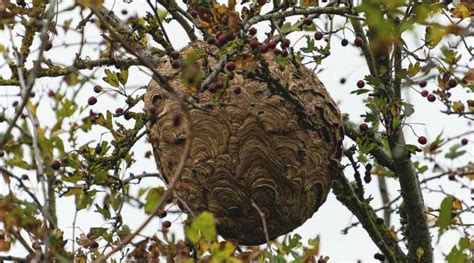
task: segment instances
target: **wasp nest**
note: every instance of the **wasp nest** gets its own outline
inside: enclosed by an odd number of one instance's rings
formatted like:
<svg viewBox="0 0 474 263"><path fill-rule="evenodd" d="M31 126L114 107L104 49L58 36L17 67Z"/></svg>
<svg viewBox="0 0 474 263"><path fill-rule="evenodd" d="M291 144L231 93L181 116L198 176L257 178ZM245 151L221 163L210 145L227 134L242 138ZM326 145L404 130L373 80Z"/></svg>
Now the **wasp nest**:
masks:
<svg viewBox="0 0 474 263"><path fill-rule="evenodd" d="M266 242L266 233L271 240L289 232L301 225L317 211L328 195L333 178L338 173L343 135L340 113L336 105L314 73L296 62L276 63L270 55L263 55L259 60L251 56L239 56L234 65L221 72L205 91L197 92L194 87L214 70L218 64L217 47L202 43L195 43L184 48L180 53L181 64L165 62L157 70L166 77L170 86L179 94L196 100L195 107L188 106L192 122L192 145L190 155L185 166L177 193L188 209L197 214L203 211L210 211L216 217L218 233L225 238L236 241L244 245L254 245ZM166 180L170 181L180 159L187 139L185 129L189 122L182 113L180 105L156 81L150 81L145 98L146 110L150 118L148 128L157 164Z"/></svg>

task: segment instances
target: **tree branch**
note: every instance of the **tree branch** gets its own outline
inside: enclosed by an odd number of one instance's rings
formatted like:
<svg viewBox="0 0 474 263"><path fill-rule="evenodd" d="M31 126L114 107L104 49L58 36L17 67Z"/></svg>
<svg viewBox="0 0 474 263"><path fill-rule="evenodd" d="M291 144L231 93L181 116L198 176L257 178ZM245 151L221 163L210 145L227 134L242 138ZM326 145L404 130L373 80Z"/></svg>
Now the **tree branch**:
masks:
<svg viewBox="0 0 474 263"><path fill-rule="evenodd" d="M365 201L359 200L350 183L341 171L341 173L333 184L332 188L336 198L356 216L373 241L384 254L387 258L388 262L406 262L406 256L398 245L398 240L392 234L385 224L377 224L376 221L377 216L371 206Z"/></svg>

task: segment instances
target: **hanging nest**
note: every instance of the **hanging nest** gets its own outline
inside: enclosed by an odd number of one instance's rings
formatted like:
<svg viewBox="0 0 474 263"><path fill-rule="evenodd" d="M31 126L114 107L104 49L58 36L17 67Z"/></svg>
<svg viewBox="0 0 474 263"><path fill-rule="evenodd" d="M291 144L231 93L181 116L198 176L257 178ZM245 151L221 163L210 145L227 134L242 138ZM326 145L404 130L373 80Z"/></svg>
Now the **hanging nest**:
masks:
<svg viewBox="0 0 474 263"><path fill-rule="evenodd" d="M200 42L189 45L180 52L181 67L177 69L168 61L158 68L178 94L196 101L195 106L188 106L193 125L192 130L193 138L190 155L186 163L179 186L176 192L184 207L196 215L204 211L210 211L216 217L218 233L225 238L247 246L265 243L267 233L270 240L287 233L304 223L324 202L330 190L332 181L340 169L341 147L343 136L340 112L323 85L312 71L291 60L275 61L273 54L258 55L245 50L232 57L236 67L231 73L227 68L220 72L206 90L198 92L199 84L217 67L220 49L210 44ZM148 129L158 167L167 181L171 180L182 154L187 139L185 129L189 122L182 113L180 105L153 79L149 84L145 98L145 107L150 119Z"/></svg>

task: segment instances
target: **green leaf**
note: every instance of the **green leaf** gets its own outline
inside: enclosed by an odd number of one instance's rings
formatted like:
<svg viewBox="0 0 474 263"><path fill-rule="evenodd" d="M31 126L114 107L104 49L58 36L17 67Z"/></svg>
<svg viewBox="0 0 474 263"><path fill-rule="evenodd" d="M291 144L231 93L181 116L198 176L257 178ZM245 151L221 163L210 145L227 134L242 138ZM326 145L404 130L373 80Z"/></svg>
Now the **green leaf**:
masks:
<svg viewBox="0 0 474 263"><path fill-rule="evenodd" d="M92 227L91 229L90 227L89 233L87 235L88 238L94 240L100 237L105 233L107 232L107 230L106 228L96 227Z"/></svg>
<svg viewBox="0 0 474 263"><path fill-rule="evenodd" d="M74 72L64 76L65 83L66 82L69 86L73 86L79 83L79 73L75 72Z"/></svg>
<svg viewBox="0 0 474 263"><path fill-rule="evenodd" d="M298 23L292 24L289 22L287 22L283 24L280 29L281 33L285 34L288 33L299 30L299 26Z"/></svg>
<svg viewBox="0 0 474 263"><path fill-rule="evenodd" d="M459 151L459 149L463 146L459 144L454 144L456 145L451 146L448 153L445 154L445 157L449 159L454 159L459 157L465 154L467 152L464 150Z"/></svg>
<svg viewBox="0 0 474 263"><path fill-rule="evenodd" d="M404 102L402 102L402 104L404 109L404 113L405 117L408 117L412 115L413 114L415 110L412 104Z"/></svg>
<svg viewBox="0 0 474 263"><path fill-rule="evenodd" d="M314 39L313 39L308 36L306 36L307 42L307 47L301 48L300 49L301 51L305 53L309 53L313 51L315 46L314 45Z"/></svg>
<svg viewBox="0 0 474 263"><path fill-rule="evenodd" d="M462 237L459 241L459 246L461 250L467 249L469 247L470 243L469 239L466 237Z"/></svg>
<svg viewBox="0 0 474 263"><path fill-rule="evenodd" d="M351 91L350 95L351 94L355 94L358 95L367 93L371 90L367 89L358 89Z"/></svg>
<svg viewBox="0 0 474 263"><path fill-rule="evenodd" d="M96 208L95 212L97 212L101 214L104 218L105 219L109 219L111 218L111 214L108 208L107 207L101 208L99 205L95 204L95 208Z"/></svg>
<svg viewBox="0 0 474 263"><path fill-rule="evenodd" d="M154 212L162 194L163 194L164 190L162 187L156 187L158 188L153 188L149 189L149 190L146 197L146 201L144 209L147 214L150 214Z"/></svg>
<svg viewBox="0 0 474 263"><path fill-rule="evenodd" d="M59 106L57 110L56 111L57 116L60 117L66 118L72 116L78 108L77 104L68 99L64 99L59 102Z"/></svg>
<svg viewBox="0 0 474 263"><path fill-rule="evenodd" d="M123 68L125 69L121 69L119 75L118 73L118 78L120 82L122 85L126 85L126 84L128 80L128 68Z"/></svg>
<svg viewBox="0 0 474 263"><path fill-rule="evenodd" d="M191 225L187 227L185 231L187 237L191 242L196 243L199 241L200 234L206 241L212 241L216 239L216 235L215 222L214 216L209 212L204 212L200 214L200 215L193 219Z"/></svg>
<svg viewBox="0 0 474 263"><path fill-rule="evenodd" d="M439 216L437 221L437 225L440 229L440 233L441 233L451 224L452 220L451 214L452 210L452 207L454 199L452 196L446 196L441 203L440 208Z"/></svg>
<svg viewBox="0 0 474 263"><path fill-rule="evenodd" d="M400 116L396 116L393 120L392 124L392 128L395 129L400 126L401 122L401 120Z"/></svg>
<svg viewBox="0 0 474 263"><path fill-rule="evenodd" d="M467 262L467 255L465 254L461 251L455 246L454 246L451 251L446 258L448 263L463 263Z"/></svg>
<svg viewBox="0 0 474 263"><path fill-rule="evenodd" d="M420 62L416 62L415 64L410 63L408 69L408 76L411 77L412 77L419 73L421 69L420 64Z"/></svg>
<svg viewBox="0 0 474 263"><path fill-rule="evenodd" d="M294 250L295 249L300 248L302 245L301 240L301 236L297 234L293 235L294 236L289 235L287 240L285 239L282 245L284 250L287 254Z"/></svg>
<svg viewBox="0 0 474 263"><path fill-rule="evenodd" d="M104 81L114 87L119 87L119 79L118 74L115 73L108 69L105 69L106 78L105 76L103 79Z"/></svg>

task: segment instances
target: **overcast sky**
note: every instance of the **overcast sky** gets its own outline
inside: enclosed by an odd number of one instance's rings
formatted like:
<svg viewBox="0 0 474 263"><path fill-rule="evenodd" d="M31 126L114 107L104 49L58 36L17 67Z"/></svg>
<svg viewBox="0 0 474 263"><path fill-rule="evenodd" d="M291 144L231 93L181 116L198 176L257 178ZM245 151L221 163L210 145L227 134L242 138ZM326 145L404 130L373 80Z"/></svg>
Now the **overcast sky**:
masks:
<svg viewBox="0 0 474 263"><path fill-rule="evenodd" d="M304 240L321 236L321 253L336 262L354 262L359 259L365 262L373 261L373 254L379 251L361 227L353 228L345 235L341 234L342 229L357 221L343 205L339 203L331 192L326 202L312 218L293 232L300 234ZM332 45L332 55L324 61L320 68L324 70L317 74L337 103L343 113L350 113L351 119L357 123L361 121L359 115L365 112L361 98L355 95L350 95L350 91L356 89L355 83L368 72L358 48L350 46L344 48L340 44L340 38L334 37ZM473 127L464 119L453 116L448 117L438 112L443 108L440 102L430 103L416 93L406 91L404 97L415 105L416 111L409 121L418 135L426 135L430 141L442 131L447 135L454 136ZM45 55L53 61L69 65L79 46L63 47L64 42L71 44L79 42L79 34L69 32L65 38L63 32L59 29L59 35L55 37L53 42L54 48ZM74 216L73 198L61 198L58 203L59 224L65 231L65 237L72 238L72 224ZM134 149L137 162L129 172L139 173L144 172L156 172L154 160L142 158L146 152L152 148L142 139ZM118 15L122 9L126 8L129 14L143 15L147 9L144 6L144 1L134 1L128 5L119 0L115 1L105 0L105 6L114 10ZM455 231L448 231L443 237L439 244L435 244L435 253L437 261L443 261L442 252L448 253L462 234ZM88 228L102 221L102 216L92 211L81 211L78 215L76 235L82 232L88 233ZM459 189L458 185L452 183L446 179L432 181L432 187L442 186L445 191L472 204L469 189ZM125 105L124 100L102 95L92 109L97 112L113 111L117 108ZM166 25L176 49L185 46L189 41L184 33L176 24ZM6 114L11 114L11 103L19 97L9 96L18 92L17 87L0 87L0 107L10 107ZM151 77L147 74L135 68L130 70L128 87L137 87L146 85ZM128 207L129 211L124 213L124 222L130 225L132 229L145 219L140 210ZM58 87L59 79L45 79L37 81L35 88L37 95ZM376 178L367 187L366 194L375 198L372 204L374 208L380 207L381 203ZM39 110L41 123L52 124L51 104L43 103ZM473 159L473 150L455 162L441 161L445 168L454 167ZM430 194L425 197L426 206L438 208L443 196L438 194ZM97 130L91 134L84 134L79 140L95 145L103 130ZM79 105L86 105L88 97L94 95L91 85L83 88L79 96ZM86 36L87 42L97 42L102 40L96 29L89 25ZM408 34L409 38L408 44L412 47L422 44L420 35ZM398 195L398 181L388 179L392 199ZM161 222L157 219L146 228L146 233L152 233L158 229ZM0 44L11 47L7 32L0 32ZM0 74L5 77L10 75L4 60L0 57ZM158 185L158 181L147 179L134 188ZM408 143L417 145L416 138L410 129L406 129ZM21 248L15 247L9 255L21 256L26 254ZM84 50L93 58L97 57L97 50L90 46ZM172 228L181 236L182 224L174 223ZM0 193L4 194L8 191L4 186L4 182L0 179ZM262 38L266 27L260 26L258 36ZM351 43L354 37L350 31L346 31L346 35ZM435 81L429 81L428 90L435 89ZM453 97L465 97L465 94L454 91ZM84 115L72 117L71 123L81 119ZM294 34L289 37L294 42L301 34ZM340 84L340 77L348 79L344 85ZM469 63L472 68L474 63L463 58L464 64ZM96 79L97 84L106 85L100 78ZM352 179L352 173L349 169L345 174ZM398 227L398 220L393 216L392 221ZM351 140L345 139L346 145L351 145ZM15 38L16 44L20 44L20 38ZM78 17L73 12L68 17ZM97 76L101 76L103 70L99 70ZM6 125L0 125L0 130L4 129ZM136 107L135 111L141 111L140 107ZM180 216L178 222L186 217ZM60 16L59 23L64 19ZM415 157L421 159L422 155ZM65 1L69 4L73 1Z"/></svg>

